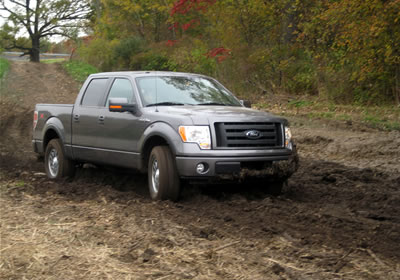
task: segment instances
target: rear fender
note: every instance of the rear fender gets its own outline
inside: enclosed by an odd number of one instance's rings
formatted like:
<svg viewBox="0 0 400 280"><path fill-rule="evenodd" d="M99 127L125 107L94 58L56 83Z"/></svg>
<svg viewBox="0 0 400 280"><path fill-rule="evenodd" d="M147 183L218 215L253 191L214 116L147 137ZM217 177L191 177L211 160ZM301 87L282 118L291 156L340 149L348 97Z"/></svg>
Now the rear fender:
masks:
<svg viewBox="0 0 400 280"><path fill-rule="evenodd" d="M47 145L50 140L55 138L47 139L47 137L46 137L50 130L54 131L57 135L61 142L67 157L71 157L70 149L66 149L65 132L64 126L61 121L57 118L55 117L51 117L53 118L48 119L45 124L42 131L42 135L43 143L42 142L43 147L43 151L45 151Z"/></svg>

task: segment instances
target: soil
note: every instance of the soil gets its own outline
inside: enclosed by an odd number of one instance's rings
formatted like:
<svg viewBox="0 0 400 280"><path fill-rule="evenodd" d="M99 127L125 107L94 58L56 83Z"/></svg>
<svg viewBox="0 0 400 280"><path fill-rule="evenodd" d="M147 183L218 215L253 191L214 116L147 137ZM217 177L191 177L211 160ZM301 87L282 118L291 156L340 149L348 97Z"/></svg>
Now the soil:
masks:
<svg viewBox="0 0 400 280"><path fill-rule="evenodd" d="M117 170L89 165L79 168L73 179L55 182L45 177L43 164L36 159L31 147L32 116L35 103L73 103L79 86L67 76L58 64L37 64L26 62L12 62L10 71L1 86L1 111L0 234L0 278L5 279L276 279L400 279L400 133L375 130L351 122L314 121L298 118L290 119L300 155L300 166L280 196L269 196L261 186L224 185L220 186L192 186L185 188L182 199L177 203L167 201L157 202L150 200L145 176L126 170Z"/></svg>

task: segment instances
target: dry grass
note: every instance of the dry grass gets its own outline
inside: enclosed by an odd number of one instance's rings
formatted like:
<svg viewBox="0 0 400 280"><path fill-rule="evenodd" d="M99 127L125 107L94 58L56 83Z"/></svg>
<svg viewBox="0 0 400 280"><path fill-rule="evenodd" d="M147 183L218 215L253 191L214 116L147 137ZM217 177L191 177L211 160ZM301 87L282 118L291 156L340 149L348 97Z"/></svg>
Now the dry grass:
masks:
<svg viewBox="0 0 400 280"><path fill-rule="evenodd" d="M69 79L57 64L13 63L7 78L8 92L24 109L13 107L12 115L5 109L1 124L3 134L0 140L1 167L0 174L0 279L252 279L400 279L399 251L399 188L394 188L396 171L399 165L396 157L398 134L373 131L369 133L353 131L351 135L347 127L339 131L300 126L295 130L304 140L298 146L303 157L299 171L294 176L287 191L282 197L274 198L253 193L219 191L215 194L194 193L179 203L153 202L141 190L146 189L146 180L135 176L119 176L101 169L90 172L81 168L73 181L51 182L43 176L43 165L35 162L30 140L32 110L35 103L72 103L75 97L77 85ZM331 151L326 149L327 143L339 148ZM380 167L387 172L376 170L376 164L388 163ZM335 179L335 183L323 179ZM371 219L369 215L383 219Z"/></svg>
<svg viewBox="0 0 400 280"><path fill-rule="evenodd" d="M175 214L179 215L179 210L172 215L165 215L164 210L174 206L170 203L154 203L135 196L129 205L120 203L108 194L117 192L108 186L92 190L97 192L92 199L76 200L62 194L57 194L51 189L54 183L49 182L44 187L50 189L41 195L34 193L38 183L18 180L8 180L3 177L1 181L1 250L0 272L3 279L178 279L266 279L281 279L281 275L290 279L366 279L376 277L376 271L395 277L393 264L378 260L366 251L358 250L347 252L324 247L313 247L303 246L299 240L287 234L261 240L248 239L240 234L235 235L221 228L218 232L208 231L207 222L198 220L190 224L183 225L174 221ZM321 264L333 266L336 272L323 270Z"/></svg>
<svg viewBox="0 0 400 280"><path fill-rule="evenodd" d="M288 116L303 117L313 120L318 119L332 120L341 122L362 124L369 127L387 130L400 130L400 106L397 105L373 106L347 105L335 104L329 101L316 97L306 96L294 98L287 96L272 96L268 97L264 96L255 100L254 108L265 109L276 114Z"/></svg>

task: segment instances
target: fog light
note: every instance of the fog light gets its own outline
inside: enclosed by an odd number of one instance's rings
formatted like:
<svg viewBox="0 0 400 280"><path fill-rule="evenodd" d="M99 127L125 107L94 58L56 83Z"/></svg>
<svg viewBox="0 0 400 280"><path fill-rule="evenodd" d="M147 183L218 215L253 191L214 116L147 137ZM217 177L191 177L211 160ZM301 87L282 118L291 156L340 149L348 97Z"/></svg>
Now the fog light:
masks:
<svg viewBox="0 0 400 280"><path fill-rule="evenodd" d="M208 165L205 163L201 163L197 164L196 168L196 172L199 174L203 174L207 172L208 170Z"/></svg>

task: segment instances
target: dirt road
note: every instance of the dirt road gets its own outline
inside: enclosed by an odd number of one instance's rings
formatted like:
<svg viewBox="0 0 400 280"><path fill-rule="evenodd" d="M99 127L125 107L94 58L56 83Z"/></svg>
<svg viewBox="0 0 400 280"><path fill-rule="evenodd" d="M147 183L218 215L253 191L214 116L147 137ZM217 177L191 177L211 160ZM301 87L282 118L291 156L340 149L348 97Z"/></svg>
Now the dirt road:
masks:
<svg viewBox="0 0 400 280"><path fill-rule="evenodd" d="M84 168L79 170L73 180L54 182L45 178L42 163L36 162L30 146L32 111L35 103L70 103L74 101L78 86L56 64L50 65L14 62L1 90L1 123L0 234L0 279L253 279L400 279L400 133L374 130L355 124L291 119L301 158L300 169L290 180L282 195L276 198L265 194L261 187L217 186L193 187L185 190L183 198L179 203L150 201L144 176L102 168Z"/></svg>

